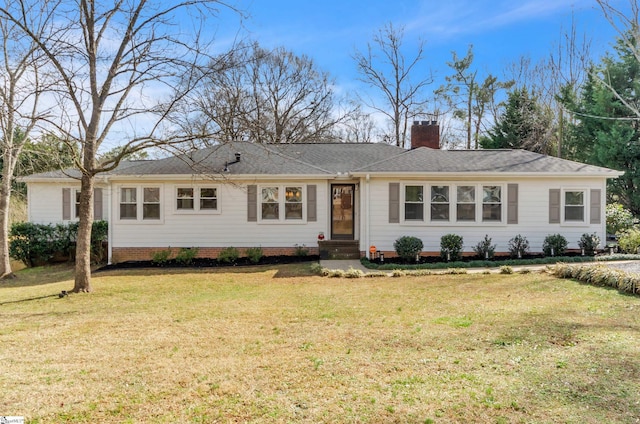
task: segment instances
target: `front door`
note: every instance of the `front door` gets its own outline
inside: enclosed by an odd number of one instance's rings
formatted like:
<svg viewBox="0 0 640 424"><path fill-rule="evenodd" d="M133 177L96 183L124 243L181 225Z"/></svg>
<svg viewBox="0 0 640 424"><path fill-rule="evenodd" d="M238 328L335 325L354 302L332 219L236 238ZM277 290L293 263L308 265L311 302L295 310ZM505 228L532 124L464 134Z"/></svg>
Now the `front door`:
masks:
<svg viewBox="0 0 640 424"><path fill-rule="evenodd" d="M336 240L354 240L354 193L355 185L351 184L332 184L331 231L331 239Z"/></svg>

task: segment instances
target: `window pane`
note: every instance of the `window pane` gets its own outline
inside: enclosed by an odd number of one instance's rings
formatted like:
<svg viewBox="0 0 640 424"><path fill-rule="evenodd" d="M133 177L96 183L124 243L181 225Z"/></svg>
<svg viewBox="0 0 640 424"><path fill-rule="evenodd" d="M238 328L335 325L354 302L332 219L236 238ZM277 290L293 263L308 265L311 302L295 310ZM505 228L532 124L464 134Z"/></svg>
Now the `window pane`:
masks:
<svg viewBox="0 0 640 424"><path fill-rule="evenodd" d="M405 203L405 220L423 220L423 203Z"/></svg>
<svg viewBox="0 0 640 424"><path fill-rule="evenodd" d="M584 220L584 207L582 206L565 206L565 221L576 221L583 222Z"/></svg>
<svg viewBox="0 0 640 424"><path fill-rule="evenodd" d="M483 221L501 221L501 204L483 204Z"/></svg>
<svg viewBox="0 0 640 424"><path fill-rule="evenodd" d="M285 190L285 201L288 202L302 202L302 188L300 187L286 187Z"/></svg>
<svg viewBox="0 0 640 424"><path fill-rule="evenodd" d="M582 191L569 191L565 192L565 205L576 205L574 206L580 205L580 206L584 205L584 192Z"/></svg>
<svg viewBox="0 0 640 424"><path fill-rule="evenodd" d="M483 203L501 203L501 186L483 186Z"/></svg>
<svg viewBox="0 0 640 424"><path fill-rule="evenodd" d="M201 198L200 201L200 208L201 210L205 209L209 210L213 210L217 209L217 199L211 199Z"/></svg>
<svg viewBox="0 0 640 424"><path fill-rule="evenodd" d="M137 205L135 204L120 204L120 219L136 219L137 217L136 215Z"/></svg>
<svg viewBox="0 0 640 424"><path fill-rule="evenodd" d="M160 192L160 188L144 188L143 191L143 197L144 203L159 203Z"/></svg>
<svg viewBox="0 0 640 424"><path fill-rule="evenodd" d="M457 204L457 221L475 221L475 204Z"/></svg>
<svg viewBox="0 0 640 424"><path fill-rule="evenodd" d="M431 186L431 203L449 203L449 186Z"/></svg>
<svg viewBox="0 0 640 424"><path fill-rule="evenodd" d="M423 187L421 186L406 186L405 189L405 201L410 202L423 202Z"/></svg>
<svg viewBox="0 0 640 424"><path fill-rule="evenodd" d="M302 219L302 204L300 203L286 203L285 208L285 219Z"/></svg>
<svg viewBox="0 0 640 424"><path fill-rule="evenodd" d="M156 203L151 203L153 204L144 204L143 207L143 219L159 219L160 217L160 205Z"/></svg>
<svg viewBox="0 0 640 424"><path fill-rule="evenodd" d="M449 221L449 204L431 204L431 221Z"/></svg>
<svg viewBox="0 0 640 424"><path fill-rule="evenodd" d="M194 208L194 200L192 199L182 199L178 198L177 201L177 209L182 210L193 210Z"/></svg>
<svg viewBox="0 0 640 424"><path fill-rule="evenodd" d="M217 189L215 188L201 188L200 191L200 197L203 198L213 198L217 197Z"/></svg>
<svg viewBox="0 0 640 424"><path fill-rule="evenodd" d="M177 191L177 196L179 199L182 198L192 198L194 197L193 190L192 188L178 188Z"/></svg>
<svg viewBox="0 0 640 424"><path fill-rule="evenodd" d="M136 201L136 188L122 188L121 191L121 203L135 203Z"/></svg>
<svg viewBox="0 0 640 424"><path fill-rule="evenodd" d="M267 220L271 219L278 220L279 218L279 204L277 203L262 203L262 219Z"/></svg>
<svg viewBox="0 0 640 424"><path fill-rule="evenodd" d="M264 187L266 188L262 188L262 202L278 202L279 198L278 193L278 188L276 187Z"/></svg>
<svg viewBox="0 0 640 424"><path fill-rule="evenodd" d="M457 189L457 203L475 203L475 186L458 186Z"/></svg>

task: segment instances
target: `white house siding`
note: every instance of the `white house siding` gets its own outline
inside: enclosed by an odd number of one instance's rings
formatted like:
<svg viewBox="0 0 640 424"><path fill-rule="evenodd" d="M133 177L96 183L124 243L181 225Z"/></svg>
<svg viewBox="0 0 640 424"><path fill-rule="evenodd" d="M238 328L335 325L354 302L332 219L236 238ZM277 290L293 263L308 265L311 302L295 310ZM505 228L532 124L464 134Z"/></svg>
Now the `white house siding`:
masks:
<svg viewBox="0 0 640 424"><path fill-rule="evenodd" d="M583 233L596 233L604 243L605 237L605 201L606 187L605 180L600 178L557 178L481 179L477 178L448 180L389 179L371 178L369 185L370 209L365 212L368 216L364 218L363 231L369 230L369 236L362 237L361 250L368 251L368 245L374 245L379 251L394 252L393 242L401 236L417 236L424 242L424 252L437 253L440 249L440 240L443 235L454 234L462 236L464 240L464 252L473 252L473 247L487 235L492 239L492 243L497 245L496 252L508 252L508 241L520 233L528 239L531 252L541 252L546 235L560 233L568 240L568 249L578 249L578 241ZM403 222L403 206L401 197L401 212L400 223L389 223L389 182L397 182L401 184L407 183L462 184L466 183L475 184L505 184L503 196L503 214L504 222L498 224L477 222L471 223L428 223L429 203L429 194L425 193L425 221L420 223L410 222ZM589 224L589 198L585 198L586 224L549 224L549 189L584 189L589 193L591 189L601 189L601 224ZM518 224L506 224L506 184L518 184Z"/></svg>
<svg viewBox="0 0 640 424"><path fill-rule="evenodd" d="M27 186L28 221L41 224L54 224L68 222L63 219L63 199L62 190L66 188L74 190L79 190L80 186L79 182L60 182L52 183L30 182ZM96 184L96 188L102 188L103 195L102 208L102 218L108 220L108 210L109 186L101 184ZM77 221L72 212L72 219L69 221Z"/></svg>
<svg viewBox="0 0 640 424"><path fill-rule="evenodd" d="M116 248L162 248L217 247L222 248L232 246L238 248L257 247L270 248L274 247L291 248L297 246L317 247L317 237L319 232L327 232L327 215L328 193L326 181L305 181L297 180L281 181L201 182L189 180L182 182L151 181L137 182L113 182L114 193L111 212L113 219L111 244ZM247 222L247 184L266 185L308 185L315 184L317 188L317 221L306 222L306 204L304 211L305 218L300 222ZM161 187L161 218L158 222L141 220L129 221L119 219L119 188L141 186L150 187ZM218 190L218 213L192 212L176 211L176 186L184 187L215 186Z"/></svg>

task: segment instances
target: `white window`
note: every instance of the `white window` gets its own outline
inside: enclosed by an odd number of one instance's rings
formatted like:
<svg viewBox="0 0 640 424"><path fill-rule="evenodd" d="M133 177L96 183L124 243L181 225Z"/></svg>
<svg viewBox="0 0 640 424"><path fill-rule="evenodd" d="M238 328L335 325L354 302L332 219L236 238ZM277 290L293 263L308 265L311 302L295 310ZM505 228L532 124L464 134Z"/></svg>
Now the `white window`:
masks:
<svg viewBox="0 0 640 424"><path fill-rule="evenodd" d="M302 220L303 217L302 212L303 208L302 199L302 187L285 187L285 220Z"/></svg>
<svg viewBox="0 0 640 424"><path fill-rule="evenodd" d="M476 220L476 201L475 194L476 186L457 186L457 205L456 212L457 221L461 222L464 221L470 222Z"/></svg>
<svg viewBox="0 0 640 424"><path fill-rule="evenodd" d="M133 187L122 187L120 193L121 193L120 200L120 219L125 220L131 219L133 220L137 219L137 188Z"/></svg>
<svg viewBox="0 0 640 424"><path fill-rule="evenodd" d="M585 190L566 190L564 193L564 218L565 222L585 222Z"/></svg>
<svg viewBox="0 0 640 424"><path fill-rule="evenodd" d="M431 186L431 221L449 221L450 211L449 190L449 186Z"/></svg>
<svg viewBox="0 0 640 424"><path fill-rule="evenodd" d="M497 185L492 185L488 186L483 186L482 221L485 222L498 222L502 221L502 187Z"/></svg>
<svg viewBox="0 0 640 424"><path fill-rule="evenodd" d="M194 188L177 188L177 210L194 210Z"/></svg>
<svg viewBox="0 0 640 424"><path fill-rule="evenodd" d="M160 188L156 187L144 187L143 190L143 220L160 220Z"/></svg>
<svg viewBox="0 0 640 424"><path fill-rule="evenodd" d="M421 185L407 185L405 188L405 221L424 221L424 210L423 195L424 187Z"/></svg>
<svg viewBox="0 0 640 424"><path fill-rule="evenodd" d="M119 219L125 221L144 221L152 223L161 221L161 187L155 186L125 186L119 188Z"/></svg>
<svg viewBox="0 0 640 424"><path fill-rule="evenodd" d="M284 221L291 222L304 222L305 197L304 186L293 185L273 186L264 186L260 187L259 192L260 211L259 213L261 221L270 222Z"/></svg>
<svg viewBox="0 0 640 424"><path fill-rule="evenodd" d="M81 192L78 190L74 190L75 192L75 217L78 218L79 218L80 205L80 198Z"/></svg>
<svg viewBox="0 0 640 424"><path fill-rule="evenodd" d="M213 187L201 187L199 190L199 194L200 202L199 200L200 210L218 210L217 195L217 188Z"/></svg>

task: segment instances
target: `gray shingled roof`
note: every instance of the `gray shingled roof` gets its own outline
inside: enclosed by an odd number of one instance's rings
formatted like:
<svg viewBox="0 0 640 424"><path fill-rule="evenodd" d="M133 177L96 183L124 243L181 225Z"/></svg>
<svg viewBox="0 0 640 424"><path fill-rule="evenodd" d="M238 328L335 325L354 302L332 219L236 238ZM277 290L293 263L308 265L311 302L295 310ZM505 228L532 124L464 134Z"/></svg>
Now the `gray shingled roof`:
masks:
<svg viewBox="0 0 640 424"><path fill-rule="evenodd" d="M564 174L593 175L616 177L621 173L610 169L570 161L522 150L437 150L422 148L408 151L398 147L380 143L362 144L336 143L267 145L243 142L237 142L210 147L187 154L154 160L124 162L115 170L107 174L117 176L223 174L234 175L335 175L339 173L392 173L396 174L435 173L477 173ZM60 170L26 177L25 180L43 178L67 178ZM236 162L236 153L240 153L240 161Z"/></svg>

